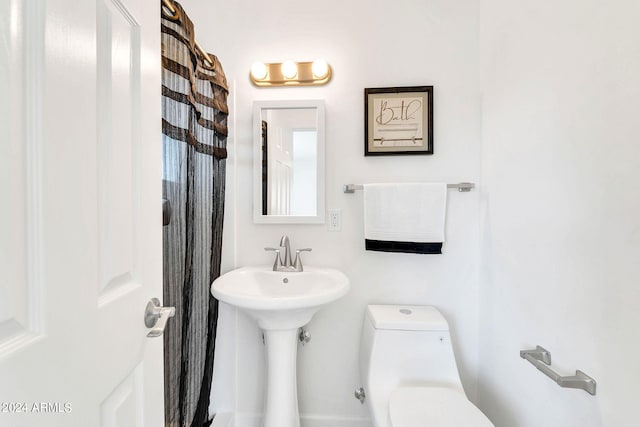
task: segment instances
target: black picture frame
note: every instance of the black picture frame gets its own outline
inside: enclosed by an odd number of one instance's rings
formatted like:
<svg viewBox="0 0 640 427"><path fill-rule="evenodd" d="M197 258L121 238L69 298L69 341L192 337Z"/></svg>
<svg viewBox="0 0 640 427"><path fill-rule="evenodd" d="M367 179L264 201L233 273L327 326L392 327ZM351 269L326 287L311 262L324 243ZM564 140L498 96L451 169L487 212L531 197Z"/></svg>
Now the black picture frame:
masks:
<svg viewBox="0 0 640 427"><path fill-rule="evenodd" d="M364 156L411 155L430 155L434 154L433 145L433 86L412 86L408 87L364 88L364 95L365 130L364 151Z"/></svg>

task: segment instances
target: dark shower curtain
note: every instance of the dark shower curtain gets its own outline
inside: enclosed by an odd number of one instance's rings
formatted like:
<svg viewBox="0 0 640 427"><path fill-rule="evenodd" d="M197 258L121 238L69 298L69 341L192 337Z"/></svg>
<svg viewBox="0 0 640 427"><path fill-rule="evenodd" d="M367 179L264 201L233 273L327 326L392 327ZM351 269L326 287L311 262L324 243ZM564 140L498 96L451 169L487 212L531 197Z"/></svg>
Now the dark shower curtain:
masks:
<svg viewBox="0 0 640 427"><path fill-rule="evenodd" d="M165 334L165 425L171 427L199 427L209 425L208 410L211 385L218 310L218 302L210 295L210 285L220 272L224 200L228 88L222 67L214 55L208 54L214 63L209 67L196 47L193 24L179 4L174 2L177 13L173 16L162 15L163 173L163 197L171 203L171 218L163 233L164 279L164 305L176 307L176 316L168 324Z"/></svg>

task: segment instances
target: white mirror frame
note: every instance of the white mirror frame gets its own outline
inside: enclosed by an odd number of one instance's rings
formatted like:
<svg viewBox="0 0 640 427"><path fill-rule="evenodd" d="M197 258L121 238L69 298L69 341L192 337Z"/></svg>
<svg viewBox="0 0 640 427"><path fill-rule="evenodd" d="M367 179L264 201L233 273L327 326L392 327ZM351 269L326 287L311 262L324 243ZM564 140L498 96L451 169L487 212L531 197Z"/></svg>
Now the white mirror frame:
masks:
<svg viewBox="0 0 640 427"><path fill-rule="evenodd" d="M267 224L324 224L325 220L325 109L323 100L270 100L268 101L254 101L253 108L253 173L254 177L253 192L253 215L254 223ZM316 215L308 216L284 215L262 215L262 145L261 130L262 110L269 109L297 109L295 108L316 109L317 121L317 208Z"/></svg>

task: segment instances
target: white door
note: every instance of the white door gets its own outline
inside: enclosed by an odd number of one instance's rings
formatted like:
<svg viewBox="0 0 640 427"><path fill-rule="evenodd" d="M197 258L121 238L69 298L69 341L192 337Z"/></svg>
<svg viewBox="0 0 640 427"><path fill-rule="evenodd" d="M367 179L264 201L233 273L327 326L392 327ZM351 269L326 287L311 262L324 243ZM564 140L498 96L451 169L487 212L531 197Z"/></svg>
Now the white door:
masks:
<svg viewBox="0 0 640 427"><path fill-rule="evenodd" d="M292 135L290 130L282 127L278 124L272 125L269 122L268 133L268 157L269 161L268 174L268 184L269 188L268 197L269 209L268 213L271 215L290 215L292 179L293 173L292 144Z"/></svg>
<svg viewBox="0 0 640 427"><path fill-rule="evenodd" d="M163 426L162 338L148 338L143 319L146 302L162 295L160 64L159 0L1 0L0 11L0 426L19 427Z"/></svg>

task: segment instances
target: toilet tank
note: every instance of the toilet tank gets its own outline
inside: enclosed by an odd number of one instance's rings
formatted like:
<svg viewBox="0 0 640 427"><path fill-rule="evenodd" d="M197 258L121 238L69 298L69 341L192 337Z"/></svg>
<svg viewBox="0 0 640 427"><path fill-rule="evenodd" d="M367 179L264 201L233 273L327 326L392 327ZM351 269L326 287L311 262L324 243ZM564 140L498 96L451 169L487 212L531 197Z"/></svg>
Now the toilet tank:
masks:
<svg viewBox="0 0 640 427"><path fill-rule="evenodd" d="M454 388L464 393L456 364L447 321L435 307L427 306L369 305L365 316L360 351L360 369L367 401L375 413L386 409L391 391L401 385L444 386Z"/></svg>

